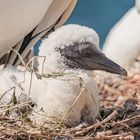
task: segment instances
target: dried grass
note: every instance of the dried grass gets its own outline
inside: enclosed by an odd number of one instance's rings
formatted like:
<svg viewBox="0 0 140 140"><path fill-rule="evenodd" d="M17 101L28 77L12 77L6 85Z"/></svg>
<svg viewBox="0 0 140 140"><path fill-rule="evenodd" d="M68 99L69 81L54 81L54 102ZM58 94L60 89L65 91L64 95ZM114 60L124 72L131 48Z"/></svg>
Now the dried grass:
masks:
<svg viewBox="0 0 140 140"><path fill-rule="evenodd" d="M66 117L70 110L66 114L60 123L56 125L55 129L49 129L45 127L39 127L34 125L27 116L28 112L33 109L32 104L30 100L26 100L25 102L21 103L16 102L6 105L0 105L0 140L25 140L29 139L38 140L44 139L53 140L62 140L60 139L66 140L70 139L79 140L134 140L132 139L139 140L140 138L140 74L138 69L133 65L133 70L129 70L131 71L130 75L126 78L122 78L117 76L111 76L107 74L99 72L94 73L94 77L98 83L101 93L100 92L101 98L101 108L100 115L97 119L95 123L89 126L80 126L73 128L67 128L61 125L63 121ZM33 72L40 78L44 77L47 78L52 76L54 77L61 76L64 74L45 75L42 70L41 74L33 70L33 68L28 67L29 63L25 64L22 59L22 63L28 71L32 72L31 77ZM11 117L10 112L18 112L18 115ZM30 62L34 61L34 58L31 59ZM82 89L85 89L84 83ZM140 65L140 61L136 61ZM32 78L30 84L32 86ZM79 97L82 92L82 90L79 94ZM73 107L74 103L73 104L70 109ZM29 94L31 87L30 85ZM20 110L24 110L24 112ZM14 88L9 90L15 89Z"/></svg>

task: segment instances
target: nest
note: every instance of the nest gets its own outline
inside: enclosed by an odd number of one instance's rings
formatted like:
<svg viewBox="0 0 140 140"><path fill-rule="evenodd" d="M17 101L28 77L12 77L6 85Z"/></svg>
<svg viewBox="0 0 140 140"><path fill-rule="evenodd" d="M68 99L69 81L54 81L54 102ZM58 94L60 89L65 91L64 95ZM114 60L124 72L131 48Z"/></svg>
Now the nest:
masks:
<svg viewBox="0 0 140 140"><path fill-rule="evenodd" d="M31 102L18 103L5 106L0 105L0 109L3 108L3 111L0 110L0 139L5 140L9 139L10 140L28 140L26 139L37 140L45 139L52 140L67 140L71 139L78 140L139 140L140 138L140 72L139 74L140 68L140 62L137 58L133 66L129 71L129 76L126 78L113 75L102 72L94 72L93 76L97 82L100 88L101 104L100 116L96 119L95 123L89 126L82 124L74 128L66 128L62 126L58 126L54 129L50 129L43 127L34 126L30 120L26 116L27 112L33 108ZM18 116L11 117L10 113L18 110Z"/></svg>

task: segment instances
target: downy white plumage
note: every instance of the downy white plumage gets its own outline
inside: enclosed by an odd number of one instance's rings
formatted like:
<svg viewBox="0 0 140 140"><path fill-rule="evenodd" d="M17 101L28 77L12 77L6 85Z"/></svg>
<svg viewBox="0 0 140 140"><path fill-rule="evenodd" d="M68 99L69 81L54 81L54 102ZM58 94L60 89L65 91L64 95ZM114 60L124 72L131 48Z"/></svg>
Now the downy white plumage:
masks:
<svg viewBox="0 0 140 140"><path fill-rule="evenodd" d="M46 78L38 79L35 74L33 74L30 94L29 92L31 76L31 72L23 72L12 68L8 68L3 70L0 76L0 84L1 82L0 90L0 94L5 93L9 89L16 86L16 96L20 101L21 96L25 95L29 97L33 103L35 103L34 111L31 112L30 118L37 124L43 125L45 122L50 121L55 123L59 123L64 117L63 123L67 126L76 126L81 122L85 122L90 123L94 121L99 112L99 91L95 81L92 76L92 70L103 70L122 75L126 75L126 71L118 65L110 60L100 51L99 46L99 38L97 34L94 30L84 26L76 25L66 25L57 30L51 34L50 34L48 38L44 40L40 47L39 56L46 56L46 60L44 66L43 73L47 74L52 75L57 73L59 76L50 77ZM9 91L2 97L1 103L7 103L10 101L13 91ZM42 62L39 58L39 71L42 70ZM85 87L82 92L80 91L84 85Z"/></svg>

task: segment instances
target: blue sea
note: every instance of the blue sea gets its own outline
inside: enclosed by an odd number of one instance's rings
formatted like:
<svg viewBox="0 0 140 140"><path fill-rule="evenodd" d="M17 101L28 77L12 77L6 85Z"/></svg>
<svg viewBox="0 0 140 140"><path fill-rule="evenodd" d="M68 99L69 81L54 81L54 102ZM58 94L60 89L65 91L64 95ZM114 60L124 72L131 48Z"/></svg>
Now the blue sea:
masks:
<svg viewBox="0 0 140 140"><path fill-rule="evenodd" d="M104 41L109 31L116 22L134 5L134 0L78 0L78 2L76 6L74 11L71 16L66 23L67 24L71 23L83 25L93 28L94 28L99 35L100 37L100 47L102 48ZM39 43L40 45L39 41L36 45L36 51L37 53Z"/></svg>

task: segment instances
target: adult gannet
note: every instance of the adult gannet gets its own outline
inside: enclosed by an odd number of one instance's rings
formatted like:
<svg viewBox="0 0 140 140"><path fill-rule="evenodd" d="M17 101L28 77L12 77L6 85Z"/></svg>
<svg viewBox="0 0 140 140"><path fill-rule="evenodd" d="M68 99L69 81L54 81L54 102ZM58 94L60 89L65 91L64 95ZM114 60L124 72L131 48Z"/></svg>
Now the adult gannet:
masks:
<svg viewBox="0 0 140 140"><path fill-rule="evenodd" d="M128 68L140 53L140 13L139 15L135 7L133 7L133 8L129 10L121 20L112 28L107 37L103 48L103 52L110 58L122 66L126 68Z"/></svg>
<svg viewBox="0 0 140 140"><path fill-rule="evenodd" d="M49 74L48 78L38 79L35 74L33 74L32 83L30 81L31 77L31 72L24 72L11 68L4 69L0 76L0 84L1 82L0 90L0 94L5 93L9 88L16 87L15 91L17 99L20 99L23 94L27 95L35 104L34 110L30 116L34 123L41 125L46 122L49 121L57 123L61 121L64 118L63 122L65 125L70 127L78 125L82 121L89 123L94 121L99 112L99 92L96 83L93 78L92 74L92 70L103 70L117 74L126 75L126 71L118 65L109 59L100 51L99 46L99 38L97 34L94 30L84 26L76 25L67 25L58 29L54 32L49 35L47 39L44 40L40 47L39 56L46 56L46 61L44 62L43 73L45 74ZM1 101L3 104L9 102L14 91L8 91L3 97ZM39 58L39 70L43 71L42 70L42 62ZM82 86L86 86L81 93ZM51 76L49 75L58 74L59 76ZM31 89L29 94L30 83L31 83Z"/></svg>
<svg viewBox="0 0 140 140"><path fill-rule="evenodd" d="M70 15L74 8L77 2L77 0L27 0L11 0L13 1L5 0L0 0L0 58L6 53L13 47L19 52L23 58L27 55L30 50L38 40L46 34L51 30L54 30L64 24L64 23ZM12 51L7 62L8 64L12 65L16 65L16 66L21 63L19 61L16 53Z"/></svg>

